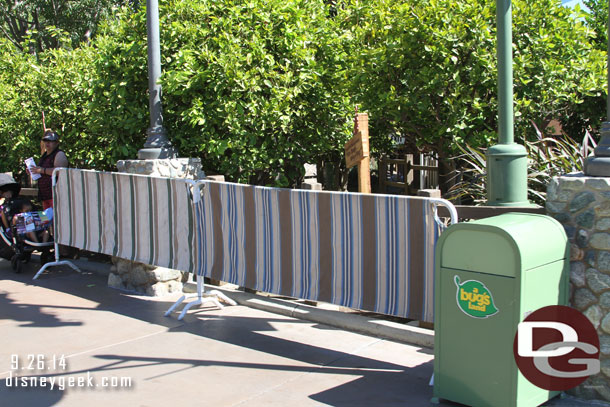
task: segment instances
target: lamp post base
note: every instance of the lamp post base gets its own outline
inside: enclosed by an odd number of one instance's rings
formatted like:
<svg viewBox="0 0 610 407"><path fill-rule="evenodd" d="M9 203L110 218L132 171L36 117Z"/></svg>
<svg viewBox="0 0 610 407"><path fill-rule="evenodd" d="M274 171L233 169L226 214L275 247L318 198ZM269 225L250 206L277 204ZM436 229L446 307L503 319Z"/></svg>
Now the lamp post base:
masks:
<svg viewBox="0 0 610 407"><path fill-rule="evenodd" d="M583 173L588 176L610 177L610 122L603 122L600 130L601 138L600 142L594 151L594 156L587 157L584 163Z"/></svg>
<svg viewBox="0 0 610 407"><path fill-rule="evenodd" d="M138 151L138 159L142 160L159 159L172 159L177 157L177 152L171 145L157 148L143 148Z"/></svg>
<svg viewBox="0 0 610 407"><path fill-rule="evenodd" d="M584 172L587 176L610 177L610 157L604 157L590 156L585 160L584 165Z"/></svg>
<svg viewBox="0 0 610 407"><path fill-rule="evenodd" d="M165 129L162 125L150 127L147 131L148 136L143 149L138 150L138 159L144 160L145 159L168 159L177 158L178 152L171 144L167 137L167 133Z"/></svg>
<svg viewBox="0 0 610 407"><path fill-rule="evenodd" d="M527 206L531 205L527 197L527 150L520 144L513 143L511 144L500 144L490 147L487 152L487 178L488 206Z"/></svg>

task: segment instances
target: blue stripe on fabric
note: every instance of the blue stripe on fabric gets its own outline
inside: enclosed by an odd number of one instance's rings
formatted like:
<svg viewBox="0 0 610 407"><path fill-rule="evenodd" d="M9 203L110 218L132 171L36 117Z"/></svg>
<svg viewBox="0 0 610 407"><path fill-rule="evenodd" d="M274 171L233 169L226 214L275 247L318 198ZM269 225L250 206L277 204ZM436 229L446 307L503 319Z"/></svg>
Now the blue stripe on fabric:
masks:
<svg viewBox="0 0 610 407"><path fill-rule="evenodd" d="M350 239L351 233L350 225L351 215L351 207L348 196L341 196L342 206L342 234L343 246L346 250L343 261L342 280L341 300L343 305L347 305L346 299L349 297L349 275L352 265L352 239Z"/></svg>
<svg viewBox="0 0 610 407"><path fill-rule="evenodd" d="M231 266L229 270L229 281L233 283L236 281L236 273L238 262L236 251L237 224L236 195L236 187L231 187L227 188L228 198L229 206L228 204L229 212L229 224L231 228L229 235L229 248L230 262Z"/></svg>
<svg viewBox="0 0 610 407"><path fill-rule="evenodd" d="M344 254L342 260L342 268L340 276L341 280L340 300L341 304L346 305L345 301L347 288L346 283L348 277L350 258L351 249L350 245L352 241L348 239L348 220L349 206L345 196L340 196L341 220L341 236L342 246L344 249Z"/></svg>
<svg viewBox="0 0 610 407"><path fill-rule="evenodd" d="M400 238L397 238L392 248L393 252L392 255L394 274L392 297L393 301L392 313L395 314L399 307L399 297L397 294L401 288L398 283L400 281L401 273L404 271L400 269L400 263L398 260L397 255L400 251L399 249L401 241ZM393 214L393 224L396 225L395 236L399 236L398 235L400 231L398 226L400 206L398 203L398 199L394 199L393 206L394 213Z"/></svg>
<svg viewBox="0 0 610 407"><path fill-rule="evenodd" d="M272 230L272 238L274 243L272 247L271 259L274 259L276 255L278 258L275 263L274 270L274 274L273 287L277 287L277 291L281 293L283 284L281 271L282 259L283 255L281 248L281 234L280 203L279 188L275 192L275 199L277 210L277 216L273 217L274 221L274 227ZM278 251L275 250L275 245L279 243L280 250Z"/></svg>
<svg viewBox="0 0 610 407"><path fill-rule="evenodd" d="M268 283L269 278L268 275L269 271L268 256L268 224L269 220L268 218L266 204L267 206L265 190L261 188L260 193L260 198L261 212L260 216L262 221L262 242L258 242L262 245L261 257L262 255L262 274L263 278L262 285L262 291L269 292Z"/></svg>
<svg viewBox="0 0 610 407"><path fill-rule="evenodd" d="M230 235L230 250L232 262L232 267L230 271L231 282L237 282L237 272L239 265L239 260L237 250L238 241L237 241L239 221L238 219L237 204L237 187L233 187L229 189L231 203L229 207L231 208L230 215L231 222L232 228L232 232Z"/></svg>
<svg viewBox="0 0 610 407"><path fill-rule="evenodd" d="M272 194L270 190L266 190L266 203L267 225L266 224L267 232L267 257L266 261L268 265L268 274L269 278L267 284L268 289L270 292L273 290L274 284L275 271L273 259L274 252L273 248L274 244L273 223L272 198Z"/></svg>
<svg viewBox="0 0 610 407"><path fill-rule="evenodd" d="M384 307L379 311L386 312L389 308L389 282L391 277L390 252L390 244L387 240L388 234L390 226L390 199L386 199L384 203L385 215L385 221L386 227L385 234L384 238L386 239L385 256L386 262L386 270L380 270L381 273L385 273L385 289L384 298L385 296Z"/></svg>
<svg viewBox="0 0 610 407"><path fill-rule="evenodd" d="M390 312L393 308L393 283L395 279L395 269L393 259L393 246L395 243L392 238L393 234L393 230L396 226L394 222L394 214L393 199L388 199L388 220L386 232L387 250L388 273L387 278L387 307L385 312Z"/></svg>
<svg viewBox="0 0 610 407"><path fill-rule="evenodd" d="M216 259L214 258L215 254L215 244L222 244L222 242L215 242L214 235L214 208L212 204L210 185L206 184L206 191L204 195L206 199L202 202L203 216L201 220L201 227L205 233L201 235L204 236L205 242L209 242L209 249L206 244L204 253L202 266L204 269L204 275L211 277L212 273L212 267ZM210 224L209 230L206 225L206 222ZM217 215L221 217L221 214Z"/></svg>
<svg viewBox="0 0 610 407"><path fill-rule="evenodd" d="M309 227L309 201L305 195L301 195L300 200L301 213L302 231L302 242L303 240L302 257L304 260L302 263L303 271L301 279L301 289L304 296L309 298L309 277L311 273L311 260L310 256L311 252L310 247L310 239L307 238L307 231Z"/></svg>
<svg viewBox="0 0 610 407"><path fill-rule="evenodd" d="M423 303L421 309L421 313L420 320L425 320L425 316L427 308L427 292L426 288L430 277L428 271L428 261L429 255L427 242L428 240L428 225L427 218L429 207L428 203L423 203L422 206L423 227L424 231L424 250L423 283L424 286L422 298Z"/></svg>
<svg viewBox="0 0 610 407"><path fill-rule="evenodd" d="M295 205L291 205L291 210L298 210L298 212L292 214L292 219L298 219L296 223L302 227L298 229L293 225L292 229L294 234L298 230L298 234L292 244L300 244L296 252L297 259L293 258L293 263L298 262L299 266L297 270L301 270L301 274L297 276L295 275L296 269L293 273L293 292L298 296L304 296L305 294L304 283L306 272L304 272L306 259L303 253L305 242L303 230L305 229L303 203L303 198L301 193L297 193L290 197L295 199L297 209L295 209ZM298 292L297 287L299 287Z"/></svg>
<svg viewBox="0 0 610 407"><path fill-rule="evenodd" d="M407 222L411 222L409 215L410 212L411 200L407 200L406 202L405 224L406 230L406 237L407 257L405 267L406 271L405 282L407 287L406 288L407 295L406 300L406 311L405 315L409 315L410 309L410 292L412 288L409 283L409 279L410 275L413 271L410 266L411 262L411 247L410 243L412 238L410 224ZM425 229L424 231L424 236L419 236L416 238L425 238Z"/></svg>

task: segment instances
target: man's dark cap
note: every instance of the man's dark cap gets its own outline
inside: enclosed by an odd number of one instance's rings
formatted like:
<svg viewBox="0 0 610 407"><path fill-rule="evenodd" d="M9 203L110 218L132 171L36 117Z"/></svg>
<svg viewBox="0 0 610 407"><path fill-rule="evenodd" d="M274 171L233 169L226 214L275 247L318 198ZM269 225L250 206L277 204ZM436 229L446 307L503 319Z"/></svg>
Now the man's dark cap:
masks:
<svg viewBox="0 0 610 407"><path fill-rule="evenodd" d="M44 141L59 141L59 136L56 132L50 131L47 131L42 139Z"/></svg>

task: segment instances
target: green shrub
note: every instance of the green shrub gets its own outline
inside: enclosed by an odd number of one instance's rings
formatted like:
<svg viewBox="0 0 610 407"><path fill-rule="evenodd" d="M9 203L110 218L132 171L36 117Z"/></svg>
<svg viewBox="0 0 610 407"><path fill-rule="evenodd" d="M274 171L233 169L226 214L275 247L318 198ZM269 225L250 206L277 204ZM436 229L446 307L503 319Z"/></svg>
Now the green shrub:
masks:
<svg viewBox="0 0 610 407"><path fill-rule="evenodd" d="M474 147L488 146L497 140L497 71L496 62L495 1L420 0L405 2L378 0L365 2L353 1L344 10L344 29L354 31L355 41L350 76L354 76L351 91L363 110L371 112L372 142L378 151L391 147L390 136L394 134L404 137L412 148L436 152L441 158L452 157L465 143ZM597 101L606 94L605 56L588 42L590 31L582 22L571 17L571 11L561 6L558 0L527 1L514 0L513 7L515 138L535 139L530 123L533 119L540 125L552 119L567 119L571 115L582 113L588 115L577 117L584 126L578 134L583 136L589 118L596 120L603 110Z"/></svg>
<svg viewBox="0 0 610 407"><path fill-rule="evenodd" d="M322 1L259 0L246 2L230 0L195 3L170 0L162 9L166 63L162 81L164 87L166 112L173 141L182 154L202 157L207 167L226 175L234 181L294 187L304 175L303 164L320 161L323 157L334 154L339 161L344 143L349 139L353 107L339 85L344 78L337 76L345 58L337 45L342 40L328 16L327 8Z"/></svg>
<svg viewBox="0 0 610 407"><path fill-rule="evenodd" d="M533 127L539 138L534 141L525 140L524 145L528 155L528 199L533 203L544 206L546 199L546 189L552 177L583 170L584 159L592 153L595 144L591 137L588 133L580 144L566 134L553 138L543 136L542 132L534 125ZM486 163L485 150L467 145L459 147L461 154L454 159L460 161L461 171L457 174L458 180L451 188L445 197L453 201L469 204L481 205L487 201L486 178Z"/></svg>
<svg viewBox="0 0 610 407"><path fill-rule="evenodd" d="M285 0L217 1L167 0L160 3L164 122L171 140L182 156L201 157L206 171L226 174L229 180L279 186L296 186L303 175L303 163L317 163L319 172L326 174L326 188L342 188L347 180L342 147L351 135L354 106L370 114L372 153L383 153L392 147L391 135L404 136L411 146L438 153L442 159L455 155L460 145L487 146L496 139L495 3L484 1L417 0L413 2L347 0L329 8L325 1ZM1 171L19 171L25 157L38 155L42 110L47 114L47 125L61 131L62 146L75 166L111 170L118 159L133 158L145 142L148 120L146 19L144 7L135 10L124 8L102 25L91 43L74 50L60 49L40 53L37 58L20 52L7 41L0 41L0 143L11 147L0 164ZM529 120L567 119L571 128L582 129L596 122L604 107L599 101L605 94L604 54L588 43L589 31L554 0L530 3L514 0L516 137L533 138Z"/></svg>

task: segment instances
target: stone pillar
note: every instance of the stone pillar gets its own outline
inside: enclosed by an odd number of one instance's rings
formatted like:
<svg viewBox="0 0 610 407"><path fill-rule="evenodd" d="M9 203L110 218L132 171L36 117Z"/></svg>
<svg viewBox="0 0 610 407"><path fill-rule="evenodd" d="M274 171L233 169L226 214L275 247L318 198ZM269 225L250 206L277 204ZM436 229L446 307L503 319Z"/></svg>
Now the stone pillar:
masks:
<svg viewBox="0 0 610 407"><path fill-rule="evenodd" d="M188 278L188 273L126 260L115 257L108 280L108 286L119 289L154 296L159 296L178 291L182 291L183 284ZM119 172L143 175L149 175L161 177L195 179L202 179L206 177L201 168L201 160L194 158L178 158L173 159L129 160L122 160L117 162L117 168Z"/></svg>
<svg viewBox="0 0 610 407"><path fill-rule="evenodd" d="M305 172L305 176L304 180L301 185L301 189L314 190L322 191L322 184L317 181L317 166L314 164L304 164Z"/></svg>
<svg viewBox="0 0 610 407"><path fill-rule="evenodd" d="M588 399L598 399L610 401L610 178L590 177L578 173L553 178L548 187L546 207L548 214L558 220L564 227L571 243L570 301L572 306L587 316L597 330L600 340L600 350L601 372L569 392L578 397Z"/></svg>

